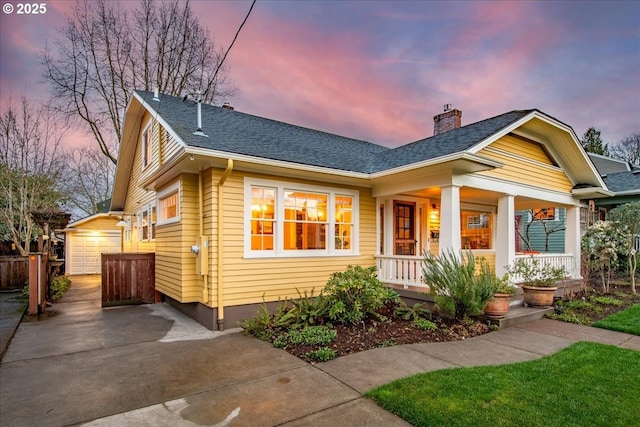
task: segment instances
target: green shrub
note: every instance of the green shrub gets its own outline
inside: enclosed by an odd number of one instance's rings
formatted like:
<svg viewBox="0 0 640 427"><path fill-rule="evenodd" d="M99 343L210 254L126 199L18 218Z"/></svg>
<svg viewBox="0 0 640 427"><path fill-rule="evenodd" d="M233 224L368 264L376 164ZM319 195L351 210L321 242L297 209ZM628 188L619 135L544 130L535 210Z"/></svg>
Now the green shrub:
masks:
<svg viewBox="0 0 640 427"><path fill-rule="evenodd" d="M296 290L300 298L291 301L292 307L283 315L278 323L279 326L287 326L294 325L300 327L322 323L329 313L329 300L321 293L315 297L313 288L308 295L306 290L302 295L299 290Z"/></svg>
<svg viewBox="0 0 640 427"><path fill-rule="evenodd" d="M55 276L51 281L50 288L54 300L60 299L69 289L71 284L71 280L64 276Z"/></svg>
<svg viewBox="0 0 640 427"><path fill-rule="evenodd" d="M429 286L431 292L435 297L438 308L453 315L457 319L461 320L470 315L481 313L489 300L493 297L494 291L499 280L491 270L485 258L477 260L481 270L476 274L476 261L472 252L467 250L466 255L457 254L451 250L437 257L428 252L424 253L422 269L425 283Z"/></svg>
<svg viewBox="0 0 640 427"><path fill-rule="evenodd" d="M424 303L417 303L412 306L414 307L409 307L405 302L401 300L399 304L395 310L396 315L400 317L405 320L416 320L422 318L427 319L431 319L431 312Z"/></svg>
<svg viewBox="0 0 640 427"><path fill-rule="evenodd" d="M333 320L344 323L356 323L369 316L380 317L376 312L386 303L390 301L398 301L398 294L394 291L387 288L376 276L376 267L363 268L362 266L348 266L346 271L333 273L327 283L325 289L329 303L329 317Z"/></svg>
<svg viewBox="0 0 640 427"><path fill-rule="evenodd" d="M304 355L307 359L314 361L321 362L325 362L333 359L337 356L333 349L326 347L322 347L322 348L315 350L309 352Z"/></svg>
<svg viewBox="0 0 640 427"><path fill-rule="evenodd" d="M564 278L567 274L564 268L560 267L555 267L547 263L541 263L540 259L532 257L528 259L520 258L511 266L507 270L509 275L522 279L522 285L536 287L553 287L556 283Z"/></svg>
<svg viewBox="0 0 640 427"><path fill-rule="evenodd" d="M420 329L429 331L433 331L437 330L437 325L433 322L429 320L421 318L415 318L413 322L414 326L415 326Z"/></svg>
<svg viewBox="0 0 640 427"><path fill-rule="evenodd" d="M322 325L318 326L309 326L299 330L293 329L286 334L288 343L296 345L302 344L311 345L325 345L335 340L338 332L331 327Z"/></svg>

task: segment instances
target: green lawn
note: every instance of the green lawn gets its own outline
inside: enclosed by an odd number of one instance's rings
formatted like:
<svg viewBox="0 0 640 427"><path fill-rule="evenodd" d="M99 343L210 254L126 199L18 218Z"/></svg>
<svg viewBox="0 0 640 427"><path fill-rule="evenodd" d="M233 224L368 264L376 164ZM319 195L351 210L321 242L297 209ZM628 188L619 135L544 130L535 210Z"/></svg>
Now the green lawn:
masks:
<svg viewBox="0 0 640 427"><path fill-rule="evenodd" d="M614 314L604 319L594 323L592 326L617 331L624 332L640 336L640 305L635 305L623 311Z"/></svg>
<svg viewBox="0 0 640 427"><path fill-rule="evenodd" d="M448 369L418 375L398 380L367 393L368 397L373 399L381 406L417 426L640 426L640 412L638 408L640 400L640 352L596 343L579 342L555 354L533 361L497 366Z"/></svg>

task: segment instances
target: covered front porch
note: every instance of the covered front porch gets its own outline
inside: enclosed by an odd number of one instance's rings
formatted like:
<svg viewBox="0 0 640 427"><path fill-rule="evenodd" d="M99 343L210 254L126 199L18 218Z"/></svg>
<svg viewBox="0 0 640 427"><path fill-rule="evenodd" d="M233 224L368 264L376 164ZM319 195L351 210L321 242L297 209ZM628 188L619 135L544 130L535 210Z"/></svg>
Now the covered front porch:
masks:
<svg viewBox="0 0 640 427"><path fill-rule="evenodd" d="M435 255L447 251L471 250L476 257L484 257L494 269L497 275L502 276L519 258L531 262L536 258L542 263L564 268L569 279L580 279L580 203L572 197L529 188L525 191L512 185L485 180L484 186L490 188L480 188L465 184L464 177L458 177L456 184L429 187L399 194L378 195L377 230L378 251L376 258L379 279L388 284L408 288L429 288L422 280L422 260L424 251ZM521 278L511 277L512 283L518 283Z"/></svg>

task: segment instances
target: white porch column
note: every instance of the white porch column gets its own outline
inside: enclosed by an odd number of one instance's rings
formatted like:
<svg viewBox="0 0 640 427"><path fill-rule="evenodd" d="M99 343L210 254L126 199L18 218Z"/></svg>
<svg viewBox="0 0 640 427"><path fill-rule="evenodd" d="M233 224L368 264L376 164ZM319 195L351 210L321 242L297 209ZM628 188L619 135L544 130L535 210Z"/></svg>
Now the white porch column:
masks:
<svg viewBox="0 0 640 427"><path fill-rule="evenodd" d="M453 185L449 186L445 186L441 188L440 236L439 245L440 253L451 251L457 254L460 252L461 246L460 213L460 186Z"/></svg>
<svg viewBox="0 0 640 427"><path fill-rule="evenodd" d="M515 259L515 220L514 195L506 195L499 198L498 202L497 219L496 225L497 227L495 247L495 271L499 278L507 272L507 267L511 265Z"/></svg>
<svg viewBox="0 0 640 427"><path fill-rule="evenodd" d="M581 245L580 222L580 206L572 206L566 208L566 220L565 243L565 253L574 255L575 271L569 272L573 278L581 278Z"/></svg>

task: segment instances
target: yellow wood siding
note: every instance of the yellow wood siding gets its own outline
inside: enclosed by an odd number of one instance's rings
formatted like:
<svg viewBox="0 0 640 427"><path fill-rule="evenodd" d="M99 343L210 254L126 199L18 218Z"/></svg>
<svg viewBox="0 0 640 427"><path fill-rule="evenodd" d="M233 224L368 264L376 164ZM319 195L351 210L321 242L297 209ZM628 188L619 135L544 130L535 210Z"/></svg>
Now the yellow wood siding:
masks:
<svg viewBox="0 0 640 427"><path fill-rule="evenodd" d="M82 223L74 228L80 229L103 230L114 230L119 231L121 228L116 225L120 218L114 217L109 217L105 216L103 217L97 217Z"/></svg>
<svg viewBox="0 0 640 427"><path fill-rule="evenodd" d="M296 289L302 291L314 289L317 293L324 287L331 273L345 270L348 264L368 266L375 264L374 258L376 242L376 203L369 189L359 189L360 204L359 208L360 220L360 256L338 256L293 258L289 257L261 259L244 259L244 176L257 178L283 180L279 178L256 175L245 175L234 172L229 177L224 186L224 296L225 306L249 304L262 302L263 298L267 301L276 301L280 298L293 298L298 296ZM212 190L213 222L217 210L217 187ZM223 171L213 171L213 184L217 183ZM212 248L217 246L217 235L212 233L210 240ZM214 283L217 277L213 261L211 270ZM303 184L322 185L324 184L306 180ZM212 307L218 302L214 299Z"/></svg>
<svg viewBox="0 0 640 427"><path fill-rule="evenodd" d="M179 222L161 225L157 226L156 243L156 289L161 292L180 302L197 302L202 300L202 277L196 274L196 255L191 252L191 246L195 244L199 231L198 186L198 175L184 174L179 179L180 183L179 188L180 196L179 200L180 218Z"/></svg>
<svg viewBox="0 0 640 427"><path fill-rule="evenodd" d="M570 193L573 185L565 172L553 165L553 161L539 144L527 141L513 136L507 135L482 150L478 154L505 164L506 166L489 171L480 172L477 174L508 181L535 186L540 188Z"/></svg>

